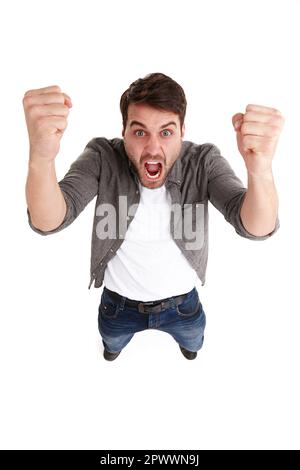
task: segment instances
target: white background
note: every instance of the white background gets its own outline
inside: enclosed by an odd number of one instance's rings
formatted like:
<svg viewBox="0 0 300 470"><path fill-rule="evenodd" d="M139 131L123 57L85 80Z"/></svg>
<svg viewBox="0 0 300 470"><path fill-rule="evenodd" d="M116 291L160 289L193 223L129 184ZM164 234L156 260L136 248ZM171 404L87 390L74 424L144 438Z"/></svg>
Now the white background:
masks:
<svg viewBox="0 0 300 470"><path fill-rule="evenodd" d="M14 449L299 449L300 392L299 371L300 343L298 207L299 149L299 1L221 1L96 1L28 1L1 2L0 19L1 68L1 219L0 442L1 448ZM185 139L199 143L212 142L219 147L246 186L246 173L243 160L238 151L231 117L251 103L274 107L282 112L286 121L274 161L274 175L280 199L280 228L275 236L265 241L251 241L241 238L210 203L210 246L206 285L197 285L207 318L205 343L196 360L188 361L182 356L175 341L165 333L150 330L137 334L114 363L104 361L97 325L98 306L102 288L88 290L91 232L95 199L70 227L54 236L42 237L31 230L27 222L25 192L28 155L28 142L22 103L25 90L56 84L72 97L73 105L57 162L57 175L60 180L90 139L97 136L121 137L120 96L130 83L150 72L164 72L183 86L188 102Z"/></svg>

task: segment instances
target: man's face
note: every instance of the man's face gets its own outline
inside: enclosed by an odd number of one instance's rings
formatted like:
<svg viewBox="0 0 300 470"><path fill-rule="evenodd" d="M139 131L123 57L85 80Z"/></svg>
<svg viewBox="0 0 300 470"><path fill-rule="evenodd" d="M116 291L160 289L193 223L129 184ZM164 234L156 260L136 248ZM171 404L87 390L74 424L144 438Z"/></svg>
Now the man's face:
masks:
<svg viewBox="0 0 300 470"><path fill-rule="evenodd" d="M182 139L184 135L184 124L181 134L179 116L175 113L162 110L158 110L146 104L138 103L131 103L128 108L128 118L126 128L122 133L125 149L128 157L137 170L141 184L147 188L154 189L163 185L167 175L173 164L180 154Z"/></svg>

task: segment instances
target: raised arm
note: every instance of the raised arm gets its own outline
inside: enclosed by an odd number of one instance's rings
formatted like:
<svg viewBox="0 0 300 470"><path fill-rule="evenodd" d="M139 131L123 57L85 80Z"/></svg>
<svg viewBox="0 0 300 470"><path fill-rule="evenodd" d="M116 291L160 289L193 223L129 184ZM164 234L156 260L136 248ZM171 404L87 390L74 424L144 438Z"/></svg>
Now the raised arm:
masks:
<svg viewBox="0 0 300 470"><path fill-rule="evenodd" d="M274 181L272 170L272 162L275 152L278 140L284 124L284 119L281 113L276 109L263 106L250 104L246 108L245 114L238 113L233 116L232 121L236 131L237 141L239 150L244 159L247 170L248 182L248 189L241 208L241 219L246 229L254 235L261 236L267 235L274 230L278 216L278 196Z"/></svg>
<svg viewBox="0 0 300 470"><path fill-rule="evenodd" d="M58 227L65 218L67 209L65 199L56 178L55 163L55 159L59 151L61 138L67 126L67 118L69 109L72 105L70 97L61 91L58 86L52 86L28 91L24 94L23 103L29 138L30 149L29 156L27 181L26 182L26 199L31 222L35 228L41 231L50 231Z"/></svg>

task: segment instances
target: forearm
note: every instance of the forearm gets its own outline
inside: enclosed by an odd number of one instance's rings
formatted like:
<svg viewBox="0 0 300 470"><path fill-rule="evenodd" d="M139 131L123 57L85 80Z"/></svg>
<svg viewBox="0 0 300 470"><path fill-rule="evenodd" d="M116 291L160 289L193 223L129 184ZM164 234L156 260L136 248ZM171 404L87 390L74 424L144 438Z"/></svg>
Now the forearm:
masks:
<svg viewBox="0 0 300 470"><path fill-rule="evenodd" d="M248 172L248 188L240 213L242 222L246 230L250 233L256 236L263 236L268 234L274 230L278 213L278 198L273 176L271 171L264 175L254 175Z"/></svg>
<svg viewBox="0 0 300 470"><path fill-rule="evenodd" d="M56 228L60 225L64 218L66 213L66 204L64 198L57 181L54 161L43 161L43 159L34 159L33 157L29 159L28 172L26 184L26 200L32 223L37 228L43 231L48 231Z"/></svg>

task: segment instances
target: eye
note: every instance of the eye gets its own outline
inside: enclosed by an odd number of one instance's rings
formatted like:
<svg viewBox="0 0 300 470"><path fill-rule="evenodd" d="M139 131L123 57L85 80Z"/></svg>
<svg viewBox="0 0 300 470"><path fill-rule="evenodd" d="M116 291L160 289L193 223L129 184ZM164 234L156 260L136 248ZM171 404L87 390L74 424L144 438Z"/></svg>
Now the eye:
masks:
<svg viewBox="0 0 300 470"><path fill-rule="evenodd" d="M141 133L145 132L142 130L137 130L133 133L135 133L135 135L139 136L141 135L137 133Z"/></svg>
<svg viewBox="0 0 300 470"><path fill-rule="evenodd" d="M172 133L170 130L166 129L161 132L164 133L164 136L167 137L173 134ZM170 134L167 134L168 133Z"/></svg>

